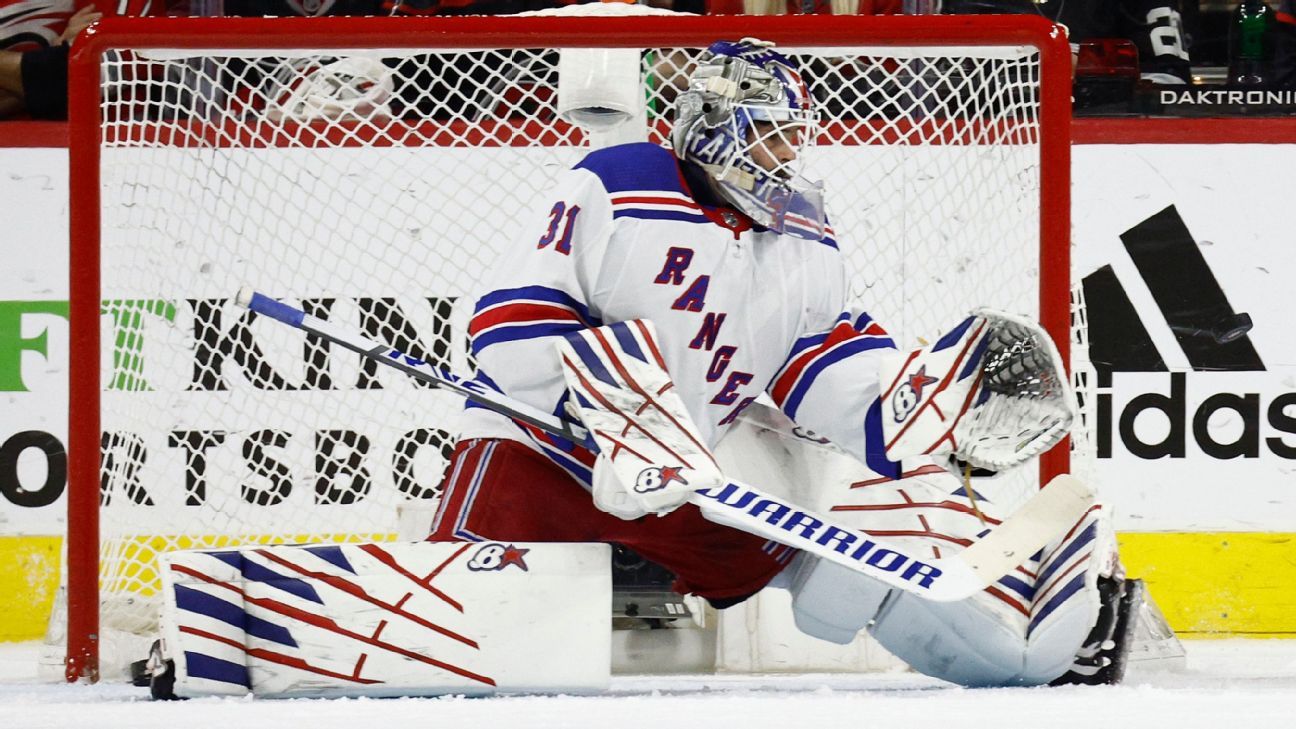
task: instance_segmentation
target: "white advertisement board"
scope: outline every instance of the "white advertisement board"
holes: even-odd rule
[[[0,535],[54,535],[63,533],[66,466],[68,327],[68,157],[66,149],[0,148],[0,295],[0,423]]]
[[[1073,147],[1073,281],[1084,281],[1096,359],[1108,359],[1109,380],[1100,376],[1097,398],[1098,472],[1103,490],[1116,507],[1118,529],[1145,531],[1290,531],[1296,528],[1296,333],[1289,323],[1296,298],[1296,241],[1286,189],[1272,182],[1291,178],[1296,148],[1289,145],[1213,145],[1086,145]]]

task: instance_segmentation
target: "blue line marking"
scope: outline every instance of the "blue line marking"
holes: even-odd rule
[[[964,334],[974,321],[974,317],[968,317],[953,329],[940,338],[932,348],[931,352],[938,352],[956,343]]]
[[[259,618],[248,615],[242,607],[191,588],[181,585],[175,585],[177,609],[213,618],[244,630],[247,634],[292,647],[298,646],[288,629]]]
[[[1065,587],[1051,598],[1043,608],[1030,620],[1027,633],[1029,637],[1037,626],[1054,611],[1083,587],[1086,574],[1082,571],[1071,579]]]
[[[615,338],[625,352],[630,355],[644,362],[648,361],[647,357],[643,353],[627,324],[623,322],[618,322],[610,325]]]
[[[303,548],[308,552],[329,563],[353,574],[358,574],[352,566],[339,545],[328,545],[326,546],[313,546]]]
[[[600,359],[581,335],[581,332],[574,332],[564,337],[572,347],[576,354],[595,377],[605,383],[617,387],[622,387],[607,370]]]
[[[251,689],[249,674],[246,666],[200,653],[185,651],[187,672],[190,677],[207,679],[241,686],[247,689]]]

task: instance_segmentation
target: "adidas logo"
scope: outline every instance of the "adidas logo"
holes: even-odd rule
[[[1162,319],[1134,305],[1126,285],[1138,285],[1137,281],[1122,282],[1111,265],[1103,266],[1082,279],[1089,327],[1089,355],[1097,373],[1096,434],[1098,458],[1111,458],[1117,439],[1126,452],[1141,459],[1184,458],[1198,453],[1214,459],[1255,458],[1270,455],[1296,460],[1296,393],[1266,387],[1265,378],[1236,374],[1267,371],[1250,338],[1255,325],[1248,313],[1235,311],[1179,212],[1172,205],[1123,233],[1120,238],[1146,290],[1138,292],[1140,301],[1151,299]],[[1116,400],[1113,379],[1120,372],[1122,398]],[[1145,390],[1129,398],[1131,387]]]

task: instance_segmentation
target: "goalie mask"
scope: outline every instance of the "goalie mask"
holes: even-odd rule
[[[772,49],[772,44],[748,38],[738,42],[716,42],[705,51],[690,78],[688,89],[677,98],[672,143],[677,156],[700,165],[713,180],[719,194],[759,224],[778,232],[816,239],[824,237],[823,186],[801,177],[802,152],[815,130],[815,111],[807,87],[789,59]]]

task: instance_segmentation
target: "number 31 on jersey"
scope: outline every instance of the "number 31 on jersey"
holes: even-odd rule
[[[574,205],[568,208],[565,202],[560,201],[554,204],[550,212],[549,226],[546,232],[538,241],[537,248],[542,250],[557,240],[554,250],[564,255],[569,255],[571,250],[571,241],[576,217],[580,211],[580,207]],[[561,237],[558,231],[561,226]]]

